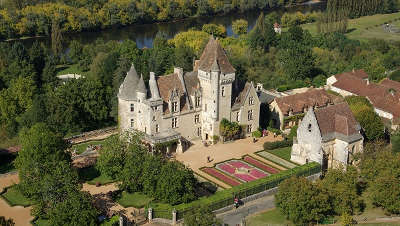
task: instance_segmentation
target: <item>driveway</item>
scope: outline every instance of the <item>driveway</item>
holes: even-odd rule
[[[258,213],[264,210],[274,208],[275,206],[274,199],[274,195],[270,195],[272,196],[268,196],[246,203],[242,206],[237,209],[231,210],[231,211],[216,215],[219,219],[223,220],[223,223],[228,225],[231,226],[235,226],[241,223],[242,219],[248,216],[253,214]]]

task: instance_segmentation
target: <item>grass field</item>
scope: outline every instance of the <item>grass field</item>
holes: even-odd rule
[[[87,182],[89,184],[95,185],[98,182],[102,184],[103,185],[115,182],[113,179],[105,175],[104,175],[94,167],[90,167],[86,168],[83,168],[79,170],[79,176],[80,180]]]
[[[56,71],[57,69],[57,77],[58,75],[71,74],[77,74],[81,75],[86,74],[83,71],[78,68],[78,64],[75,64],[71,65],[61,65],[57,66]]]
[[[143,194],[138,192],[132,193],[128,193],[124,191],[121,195],[116,201],[121,205],[124,207],[129,207],[142,208],[148,205],[153,199]]]
[[[267,151],[279,157],[288,161],[290,161],[291,155],[291,147],[284,147],[286,148],[281,148]]]
[[[24,197],[20,191],[18,190],[16,186],[11,186],[13,187],[8,188],[6,193],[2,194],[2,197],[9,202],[12,206],[17,206],[15,205],[22,206],[29,206],[33,203],[31,201]]]
[[[72,151],[75,148],[77,150],[77,154],[80,154],[84,152],[89,145],[100,145],[98,144],[102,145],[104,144],[104,140],[100,140],[98,141],[91,141],[83,143],[77,144],[72,146]]]
[[[284,215],[281,214],[279,210],[275,208],[276,209],[269,210],[246,218],[246,225],[251,226],[256,226],[275,225],[293,225],[291,222],[285,219]]]
[[[381,25],[385,23],[390,23],[394,25],[398,28],[400,28],[400,12],[396,13],[390,14],[379,14],[371,16],[367,16],[355,19],[349,20],[347,37],[359,40],[380,39],[396,41],[400,41],[400,34],[390,33],[384,31]],[[309,30],[312,34],[316,34],[317,30],[316,23],[312,23],[310,24],[306,24],[302,25],[303,29]]]

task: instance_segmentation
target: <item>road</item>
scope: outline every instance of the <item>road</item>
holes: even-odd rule
[[[236,225],[241,223],[242,218],[246,217],[246,216],[260,212],[267,209],[274,208],[275,206],[274,199],[274,195],[270,195],[272,196],[267,196],[263,198],[259,199],[246,203],[242,206],[237,209],[217,215],[218,218],[223,220],[223,223],[228,225],[231,226],[236,226]]]

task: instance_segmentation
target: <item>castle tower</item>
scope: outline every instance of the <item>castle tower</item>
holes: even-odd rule
[[[232,84],[235,79],[235,70],[230,63],[223,48],[220,46],[219,42],[212,37],[211,36],[209,41],[205,48],[198,64],[198,76],[200,84],[202,88],[202,112],[203,123],[202,127],[203,139],[212,139],[212,136],[219,135],[219,122],[224,118],[230,120],[231,114],[230,115],[232,96]]]

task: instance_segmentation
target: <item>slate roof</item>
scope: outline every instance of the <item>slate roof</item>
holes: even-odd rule
[[[139,78],[136,71],[134,67],[134,65],[132,65],[119,89],[118,97],[124,100],[135,100],[136,98],[136,89],[139,79]]]
[[[185,73],[184,77],[184,81],[185,83],[186,89],[189,95],[193,95],[194,96],[196,90],[200,88],[200,85],[197,73],[197,71],[192,71],[194,72],[189,72]]]
[[[210,71],[213,69],[215,70],[216,68],[215,61],[218,67],[219,65],[219,70],[224,74],[228,74],[233,73],[236,71],[230,63],[227,56],[225,52],[217,40],[216,40],[212,37],[210,37],[209,41],[206,46],[200,58],[199,67],[200,70],[205,71]]]
[[[140,80],[138,82],[137,86],[136,91],[139,92],[147,94],[147,90],[143,79],[143,75],[141,75]]]
[[[264,103],[269,104],[273,102],[276,97],[272,95],[265,92],[260,91],[259,93],[258,91],[258,96],[261,103]]]
[[[168,107],[168,103],[170,98],[171,93],[175,88],[178,92],[179,97],[180,95],[180,107],[181,111],[185,111],[185,110],[189,109],[184,90],[184,88],[178,76],[178,74],[174,73],[172,74],[166,75],[158,77],[156,77],[157,84],[159,89],[161,99],[163,100],[163,110],[164,114],[169,114],[170,112]]]
[[[334,103],[333,97],[326,92],[325,90],[321,89],[310,89],[309,91],[288,96],[281,97],[275,98],[277,105],[284,115],[288,116],[291,110],[294,114],[298,113],[302,113],[306,110],[311,106],[321,107],[326,106],[330,103]]]
[[[324,137],[339,134],[346,136],[346,137],[355,136],[359,137],[359,132],[361,128],[359,124],[355,118],[347,103],[343,102],[335,105],[331,105],[327,107],[316,110],[315,113],[321,134]]]

